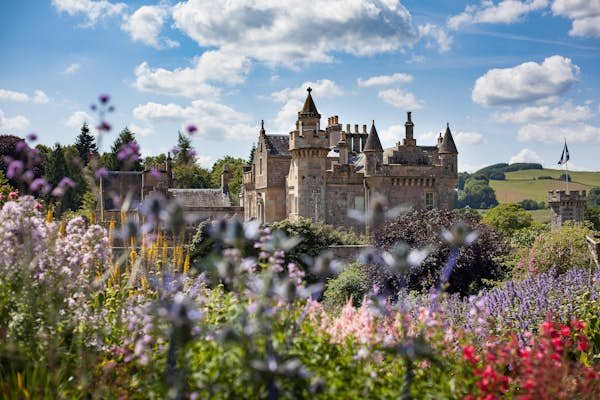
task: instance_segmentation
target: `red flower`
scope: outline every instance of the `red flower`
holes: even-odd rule
[[[463,353],[464,359],[468,362],[472,364],[475,364],[478,360],[478,358],[475,354],[475,350],[474,346],[470,345],[463,347]]]
[[[567,326],[563,325],[561,325],[561,332],[562,336],[566,337],[569,336],[570,332],[570,330]]]
[[[579,338],[580,340],[578,344],[578,349],[583,352],[587,351],[589,348],[589,342],[588,342],[586,337],[582,335],[581,334]]]

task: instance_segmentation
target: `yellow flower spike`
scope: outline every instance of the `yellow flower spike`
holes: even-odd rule
[[[20,372],[17,372],[17,383],[19,390],[21,390],[23,389],[22,380],[22,376]]]
[[[143,289],[147,289],[146,290],[149,288],[149,284],[147,279],[146,276],[142,276],[141,281]]]
[[[131,263],[132,267],[134,265],[137,258],[137,253],[134,248],[132,251],[131,249],[130,256]]]
[[[126,214],[123,212],[120,213],[120,218],[121,226],[124,226],[125,224],[126,218]]]
[[[135,237],[131,237],[130,240],[130,246],[133,248],[137,247],[136,246],[136,242]]]
[[[90,211],[90,215],[89,220],[90,220],[90,224],[93,225],[96,223],[95,213],[94,211]]]
[[[167,261],[168,252],[167,243],[165,242],[163,243],[162,252],[162,262],[164,265]]]
[[[52,208],[48,208],[46,219],[46,222],[49,223],[53,222],[53,212]]]
[[[64,236],[66,228],[66,224],[63,222],[62,221],[59,225],[59,234],[60,236]]]
[[[190,256],[189,251],[188,251],[185,258],[183,269],[183,273],[186,274],[189,272],[190,264]]]
[[[114,233],[116,224],[114,220],[111,220],[109,224],[108,239],[109,237],[109,245],[111,248],[113,243],[114,237]]]

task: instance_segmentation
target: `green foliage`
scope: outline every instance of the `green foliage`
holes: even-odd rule
[[[251,165],[253,163],[256,150],[256,145],[257,144],[253,143],[249,156],[248,163],[249,164]]]
[[[555,179],[551,176],[547,175],[542,175],[535,178],[538,180],[550,180]]]
[[[540,234],[549,232],[549,226],[546,224],[542,224],[534,222],[529,226],[516,230],[512,232],[509,238],[511,245],[518,248],[528,249],[532,247],[535,241]]]
[[[190,137],[179,132],[178,131],[177,152],[174,161],[175,165],[182,166],[186,166],[195,163],[196,159],[195,155],[194,155]]]
[[[460,190],[464,190],[464,188],[466,181],[466,180],[472,175],[467,172],[459,172],[458,174],[458,178],[456,188]]]
[[[470,246],[460,249],[456,266],[450,277],[448,291],[464,295],[476,293],[484,286],[486,280],[500,280],[505,274],[500,258],[508,253],[508,248],[498,233],[480,222],[480,217],[475,211],[434,209],[432,210],[412,210],[385,224],[374,236],[376,247],[390,249],[400,242],[405,242],[412,248],[430,248],[431,253],[420,266],[413,268],[403,277],[408,290],[426,291],[438,283],[442,270],[451,250],[451,246],[440,235],[441,231],[460,222],[468,225],[470,229],[479,232],[478,239]],[[396,285],[399,277],[382,274],[380,266],[369,266],[369,276],[373,279],[372,283],[381,287]]]
[[[321,222],[314,222],[308,218],[300,218],[294,221],[288,220],[284,220],[272,223],[270,226],[272,230],[280,230],[290,237],[301,238],[301,243],[285,256],[288,260],[299,264],[303,264],[302,255],[307,255],[311,257],[315,257],[328,247],[335,245],[349,245],[366,244],[366,239],[357,235],[350,231],[347,232]]]
[[[326,289],[323,295],[323,303],[326,308],[332,310],[340,310],[348,301],[351,298],[354,307],[360,307],[364,297],[370,291],[369,281],[368,277],[359,264],[353,264],[344,270],[336,277],[329,280],[326,285]]]
[[[488,178],[484,175],[472,175],[466,182],[463,190],[458,197],[458,202],[457,207],[461,208],[462,207],[468,206],[472,208],[483,209],[491,208],[498,204],[494,189],[489,186]]]
[[[591,189],[587,191],[586,195],[587,199],[587,204],[591,206],[600,207],[600,187],[592,187]]]
[[[145,158],[144,157],[143,165],[145,170],[149,170],[153,168],[159,170],[166,170],[166,168],[167,156],[163,153],[156,156],[149,156]]]
[[[560,175],[559,180],[564,181],[572,182],[572,178],[570,174],[569,174],[564,173]]]
[[[211,188],[210,173],[207,169],[195,164],[191,165],[176,165],[173,169],[173,177],[175,181],[175,186],[178,188]]]
[[[80,133],[77,137],[75,143],[79,156],[85,166],[89,163],[90,155],[96,154],[98,150],[96,145],[94,136],[90,132],[87,122],[84,122],[81,128]]]
[[[480,174],[485,175],[488,179],[499,180],[505,180],[505,172],[511,172],[516,171],[536,169],[543,169],[542,165],[538,163],[515,163],[511,164],[503,163],[498,163],[483,168],[475,172],[475,174]]]
[[[117,156],[119,151],[123,145],[134,142],[136,142],[135,135],[128,127],[125,127],[119,134],[113,143],[110,154],[105,160],[105,165],[107,169],[116,171],[121,170],[141,171],[143,168],[141,162],[141,155],[137,153],[138,161],[130,162],[126,164],[124,160],[119,160]]]
[[[585,220],[589,222],[590,223],[592,228],[598,231],[600,231],[600,206],[595,206],[591,205],[588,203],[585,207],[584,212]]]
[[[210,179],[211,187],[218,188],[221,186],[221,175],[224,169],[226,169],[233,175],[229,181],[227,189],[230,197],[233,204],[239,204],[239,196],[241,189],[243,178],[243,166],[247,165],[246,160],[229,156],[220,159],[215,162],[210,173]]]
[[[489,210],[483,219],[483,222],[493,227],[496,231],[507,237],[511,236],[514,231],[531,226],[534,218],[518,204],[507,203],[503,203]]]
[[[530,199],[526,199],[521,201],[520,200],[519,205],[524,208],[522,209],[529,210],[535,210],[544,209],[546,208],[546,204],[542,201],[538,202],[534,200]]]
[[[586,241],[585,236],[591,234],[590,229],[584,226],[578,225],[566,225],[557,229],[543,233],[536,238],[526,258],[521,261],[521,272],[532,272],[539,273],[553,270],[560,274],[573,268],[588,268],[592,267],[589,250]]]

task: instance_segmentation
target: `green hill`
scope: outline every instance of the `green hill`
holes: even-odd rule
[[[490,180],[490,186],[495,190],[498,201],[502,203],[511,202],[517,202],[528,199],[547,202],[547,192],[550,190],[566,190],[566,185],[564,181],[559,180],[560,175],[564,173],[564,170],[544,169],[532,169],[509,172],[505,172],[506,180]],[[571,182],[569,182],[569,190],[588,190],[593,187],[600,187],[600,172],[578,171],[569,171],[571,178]],[[542,176],[549,176],[554,179],[537,179]]]

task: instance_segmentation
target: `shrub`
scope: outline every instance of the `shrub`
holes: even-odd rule
[[[584,226],[578,225],[565,225],[555,230],[541,234],[535,240],[532,247],[526,257],[522,259],[519,264],[519,269],[521,273],[538,273],[553,270],[560,274],[574,267],[589,268],[592,266],[589,250],[586,241],[585,236],[591,233],[590,229]]]
[[[550,180],[554,179],[554,177],[546,175],[542,175],[535,178],[538,180]]]
[[[541,203],[531,199],[525,199],[518,203],[523,209],[528,210],[533,210],[544,209],[546,206],[545,202],[541,201]]]
[[[359,307],[362,303],[363,298],[368,292],[370,288],[368,278],[365,272],[361,269],[360,265],[353,264],[342,272],[335,278],[329,280],[326,285],[326,289],[324,293],[324,304],[327,309],[334,310],[340,310],[352,297],[352,303],[354,307]]]
[[[567,180],[565,181],[571,182],[572,180],[571,176],[568,174],[564,173],[560,175],[559,180],[563,181]]]
[[[587,191],[587,203],[589,206],[600,207],[600,187],[594,187]]]
[[[509,237],[514,231],[531,226],[534,218],[518,204],[504,203],[495,207],[488,212],[483,219],[483,222],[491,226],[498,232],[502,234],[506,237]]]
[[[489,179],[492,180],[505,180],[506,178],[505,174],[504,173],[499,171],[496,171],[489,174]]]
[[[450,227],[460,222],[465,223],[470,228],[479,232],[479,237],[471,246],[460,249],[456,266],[450,277],[448,291],[457,292],[463,295],[475,293],[484,286],[484,280],[496,280],[501,278],[504,274],[499,258],[507,253],[508,249],[501,236],[489,227],[481,223],[479,215],[473,211],[433,209],[435,210],[413,210],[388,223],[374,235],[376,245],[385,249],[389,249],[399,242],[405,242],[412,248],[420,248],[428,246],[432,249],[431,253],[419,267],[411,269],[405,278],[408,289],[421,291],[426,290],[437,284],[442,270],[451,250],[451,245],[442,238],[441,233],[445,228]],[[395,282],[397,277],[390,276],[376,266],[369,266],[369,275],[372,279],[374,284],[385,286],[391,281]]]
[[[480,208],[485,209],[493,207],[498,204],[494,189],[489,186],[487,177],[480,175],[475,175],[468,179],[458,199],[461,207],[468,206],[472,208]]]

